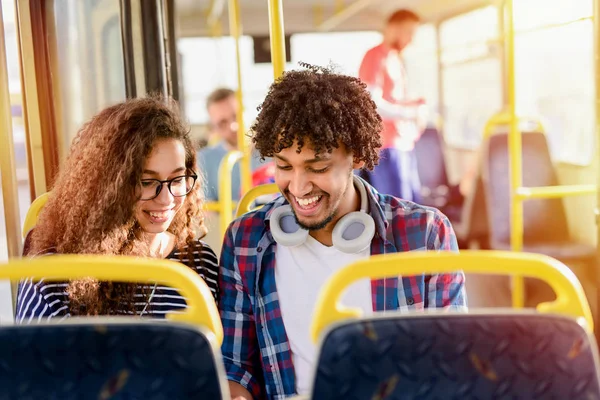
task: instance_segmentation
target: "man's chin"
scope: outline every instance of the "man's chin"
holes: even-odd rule
[[[294,211],[295,220],[297,224],[302,228],[306,230],[313,231],[319,230],[324,228],[333,220],[333,215],[326,218],[306,218],[302,217],[301,220]]]

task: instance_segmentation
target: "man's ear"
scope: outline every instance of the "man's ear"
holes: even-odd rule
[[[354,158],[353,161],[353,169],[360,169],[365,165],[365,161],[364,160],[360,160],[356,158]]]

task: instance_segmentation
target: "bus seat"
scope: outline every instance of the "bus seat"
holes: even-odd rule
[[[312,340],[319,343],[318,361],[314,374],[311,399],[372,398],[411,398],[426,399],[455,398],[501,398],[522,399],[545,398],[600,398],[600,364],[597,345],[592,336],[594,325],[590,308],[580,283],[571,270],[557,260],[540,254],[466,250],[459,254],[450,252],[412,252],[373,256],[368,260],[355,262],[333,275],[320,293],[311,329]],[[450,310],[430,310],[426,312],[386,312],[363,318],[360,311],[344,307],[339,302],[342,292],[359,279],[381,279],[385,277],[452,272],[459,268],[468,274],[501,275],[519,274],[543,280],[556,292],[556,300],[539,305],[536,310],[472,310],[468,313]]]
[[[161,398],[182,399],[195,398],[222,399],[222,389],[225,385],[224,371],[220,371],[220,353],[207,331],[192,326],[173,323],[145,322],[99,321],[75,322],[21,326],[12,326],[0,329],[0,381],[5,399],[66,398],[113,399],[156,399]]]
[[[480,248],[487,248],[487,218],[480,173],[480,169],[478,165],[474,184],[470,185],[471,189],[469,193],[463,197],[459,190],[458,185],[451,185],[448,178],[447,173],[443,139],[436,128],[427,128],[415,145],[415,149],[419,176],[421,181],[423,204],[440,209],[449,219],[453,226],[461,249],[468,249],[471,241],[475,241],[479,243]]]
[[[595,247],[575,241],[570,234],[565,210],[562,198],[554,199],[534,199],[523,201],[524,222],[523,251],[545,254],[569,264],[573,262],[581,262],[591,265],[597,256]],[[510,250],[510,196],[508,138],[508,133],[499,133],[491,136],[487,141],[485,162],[483,166],[483,176],[489,224],[490,245],[493,249]],[[523,186],[528,187],[554,186],[559,184],[556,172],[551,159],[545,135],[541,133],[534,132],[522,134],[523,164]]]
[[[531,312],[498,312],[487,314],[453,314],[398,316],[386,316],[343,323],[332,329],[322,343],[313,391],[313,400],[352,398],[462,399],[467,398],[489,399],[496,398],[525,399],[544,398],[566,399],[573,398],[600,398],[599,364],[596,344],[589,332],[571,318],[557,315],[542,315]]]
[[[488,222],[486,210],[486,200],[483,193],[483,181],[479,172],[474,179],[475,181],[470,190],[465,197],[461,212],[461,217],[459,221],[452,224],[461,249],[468,249],[471,241],[477,242],[480,249],[489,249],[488,238]]]
[[[174,261],[115,256],[57,255],[43,258],[12,260],[0,266],[0,279],[18,280],[23,277],[56,281],[94,276],[98,279],[122,282],[151,283],[157,282],[176,288],[186,299],[188,308],[182,312],[167,314],[167,321],[159,321],[149,318],[119,316],[111,317],[70,318],[60,322],[45,321],[35,324],[0,327],[0,385],[3,389],[3,398],[10,399],[39,398],[96,398],[100,399],[165,398],[204,398],[229,399],[229,392],[219,350],[223,335],[219,314],[209,289],[201,278],[191,269]]]
[[[41,211],[45,205],[48,199],[49,194],[50,193],[46,192],[36,198],[30,206],[26,214],[23,227],[22,234],[24,240],[27,236],[27,235],[33,228],[37,223],[38,218]]]
[[[421,184],[421,195],[423,205],[431,206],[440,209],[450,220],[453,223],[460,221],[463,198],[459,191],[457,185],[451,185],[448,179],[446,165],[446,161],[443,147],[443,140],[438,130],[435,128],[427,127],[415,145],[415,151],[417,162],[417,168],[419,177]]]

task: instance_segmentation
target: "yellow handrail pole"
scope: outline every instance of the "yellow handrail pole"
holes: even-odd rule
[[[243,196],[238,204],[236,212],[236,218],[250,211],[250,207],[253,202],[259,197],[263,195],[274,194],[279,193],[279,187],[274,183],[270,183],[254,187]]]
[[[517,191],[522,185],[522,148],[521,135],[518,129],[518,120],[516,114],[515,60],[514,16],[513,9],[513,0],[505,0],[505,12],[507,39],[506,43],[507,53],[507,89],[510,120],[509,148],[511,215],[511,250],[517,252],[522,251],[523,243],[523,201],[517,195]],[[524,281],[522,276],[513,276],[512,283],[513,283],[512,298],[513,307],[521,309],[524,305]]]
[[[220,163],[218,172],[219,178],[218,196],[219,198],[219,222],[221,235],[224,235],[229,224],[232,220],[233,214],[232,185],[232,171],[236,163],[243,158],[243,153],[239,151],[229,151]]]
[[[46,192],[40,196],[35,199],[30,206],[26,214],[25,219],[23,223],[22,233],[22,237],[25,241],[27,235],[29,231],[33,229],[37,223],[40,214],[48,200],[50,192]]]
[[[13,135],[12,120],[8,82],[8,70],[5,41],[5,33],[3,19],[2,6],[0,2],[0,144],[0,173],[2,180],[2,193],[3,197],[7,239],[8,253],[8,257],[20,257],[21,253],[21,247],[18,194],[18,184],[17,186]]]
[[[600,0],[594,0],[593,20],[594,32],[595,81],[595,130],[597,141],[597,146],[599,146],[600,132]],[[596,309],[596,323],[600,318],[600,296],[597,296]],[[597,289],[600,288],[600,274],[595,268],[595,272],[596,276],[594,277]],[[597,229],[600,228],[600,220],[597,214],[596,217]],[[596,336],[597,340],[600,340],[600,330],[596,330]],[[600,206],[600,197],[597,196],[599,204],[595,210],[598,210]]]
[[[324,9],[323,5],[319,3],[315,3],[313,6],[313,26],[315,27],[319,25],[323,22],[324,18]]]
[[[18,260],[7,263],[0,263],[0,279],[8,279],[15,281],[27,277],[35,281],[43,278],[47,281],[52,281],[84,278],[92,276],[101,281],[110,281],[134,283],[161,283],[177,289],[186,298],[187,308],[179,313],[166,313],[166,319],[173,321],[206,326],[215,336],[216,341],[220,345],[223,339],[223,330],[218,311],[211,292],[206,283],[200,276],[189,268],[175,261],[164,259],[147,259],[130,256],[75,255],[71,254]]]
[[[210,201],[203,203],[202,207],[205,211],[209,211],[213,212],[218,213],[221,211],[221,205],[219,201]],[[236,210],[237,206],[232,203],[232,212]]]
[[[283,17],[283,4],[282,0],[268,0],[269,20],[270,37],[271,57],[273,66],[274,78],[275,80],[281,76],[285,68],[286,53],[285,44],[285,35]]]
[[[597,192],[597,185],[586,184],[584,185],[568,185],[556,186],[534,187],[519,187],[516,192],[516,197],[522,200],[538,198],[539,199],[562,198],[568,196],[576,196],[596,194]]]
[[[237,121],[238,125],[238,148],[244,157],[240,160],[240,165],[241,189],[242,193],[246,193],[252,186],[250,159],[250,152],[247,147],[246,142],[244,120],[243,90],[241,66],[240,43],[240,39],[242,30],[239,0],[229,0],[228,11],[229,9],[229,25],[230,35],[234,38],[235,44],[237,79],[238,87],[236,93],[238,105]]]
[[[331,31],[346,21],[353,17],[359,16],[362,11],[366,8],[382,2],[379,0],[356,0],[345,6],[317,26],[317,32],[327,32]],[[433,13],[424,12],[423,15],[428,15]]]
[[[208,8],[206,12],[206,22],[210,30],[212,35],[217,36],[221,36],[217,32],[220,28],[221,17],[225,4],[225,0],[211,0],[209,4]]]
[[[512,118],[510,113],[503,111],[493,115],[486,123],[484,129],[484,138],[487,138],[494,134],[494,130],[497,126],[506,125],[510,125]],[[530,116],[516,116],[517,120],[517,125],[522,121],[531,121],[536,123],[535,130],[536,131],[541,133],[545,133],[545,129],[541,121],[537,118]]]
[[[405,252],[372,256],[367,260],[361,260],[350,264],[333,274],[321,289],[313,314],[313,320],[311,326],[311,336],[315,344],[319,340],[320,334],[326,327],[348,318],[359,318],[362,314],[361,310],[345,306],[339,302],[342,294],[353,283],[361,279],[382,279],[400,275],[409,276],[421,274],[433,274],[452,273],[460,270],[467,274],[503,275],[520,274],[545,281],[552,289],[556,295],[556,299],[550,302],[541,303],[536,307],[539,312],[562,314],[577,319],[589,332],[593,332],[594,324],[590,307],[580,282],[572,270],[556,259],[541,254],[504,251],[465,250],[459,253],[447,252]]]
[[[46,170],[44,156],[42,134],[42,124],[40,114],[39,100],[34,57],[33,28],[31,14],[31,2],[28,0],[15,0],[17,15],[17,19],[16,23],[19,40],[18,44],[20,55],[21,65],[23,112],[25,122],[26,134],[29,138],[28,159],[31,160],[31,165],[32,172],[30,176],[32,178],[35,193],[34,198],[39,196],[47,191],[46,176]]]

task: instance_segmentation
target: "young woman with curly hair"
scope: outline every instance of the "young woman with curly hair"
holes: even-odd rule
[[[57,178],[48,200],[31,235],[29,255],[72,254],[122,255],[163,258],[180,261],[194,270],[204,278],[217,300],[218,262],[212,249],[199,239],[206,234],[200,207],[202,202],[200,177],[195,171],[196,160],[194,147],[174,101],[156,97],[129,100],[103,110],[82,127],[72,144],[69,155]],[[113,315],[124,314],[161,316],[170,310],[185,308],[185,299],[174,289],[156,285],[144,285],[97,281],[91,278],[56,284],[42,281],[23,280],[19,286],[16,322],[28,322],[53,318],[63,318],[73,315]]]

